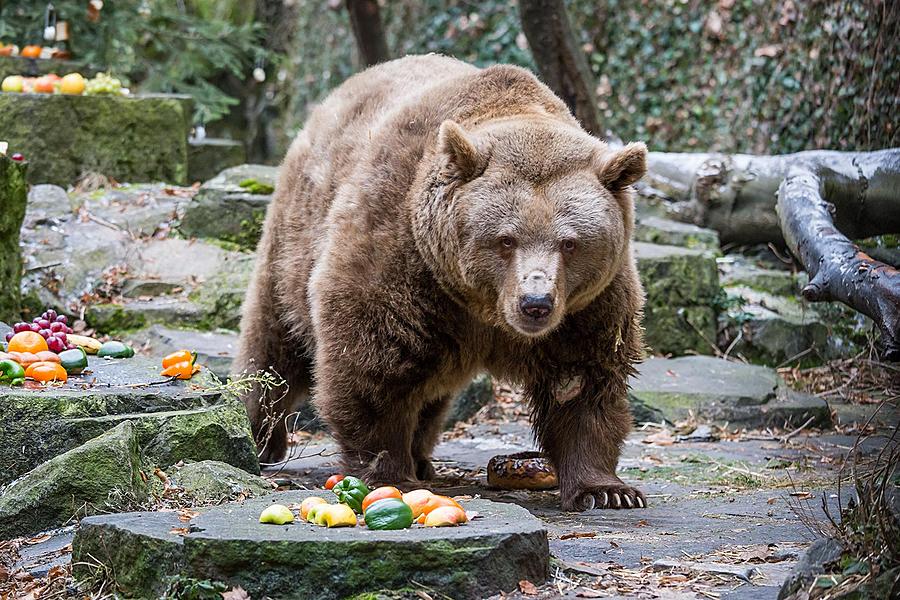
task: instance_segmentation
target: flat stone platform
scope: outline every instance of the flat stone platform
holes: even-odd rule
[[[542,583],[549,575],[549,554],[547,533],[542,522],[518,505],[477,499],[462,502],[465,508],[480,515],[465,526],[442,528],[415,527],[396,531],[373,531],[364,527],[328,529],[301,522],[280,526],[258,524],[259,513],[273,502],[289,505],[315,495],[331,500],[331,491],[316,490],[281,492],[237,505],[225,505],[208,509],[185,522],[178,513],[142,512],[89,517],[83,520],[72,545],[76,577],[89,577],[92,564],[102,564],[121,592],[130,597],[159,598],[173,575],[222,581],[245,589],[253,597],[336,599],[364,592],[424,585],[455,599],[480,598],[515,589],[520,580]]]

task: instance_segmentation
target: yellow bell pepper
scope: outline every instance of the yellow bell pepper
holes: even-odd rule
[[[344,504],[337,504],[333,505],[317,505],[323,507],[316,512],[315,519],[316,524],[327,526],[328,528],[337,527],[355,527],[357,524],[357,518],[355,512],[348,506]]]

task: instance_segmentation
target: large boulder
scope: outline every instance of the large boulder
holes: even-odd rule
[[[15,321],[20,309],[20,296],[22,261],[19,246],[19,234],[26,210],[27,192],[26,175],[27,169],[26,164],[13,161],[5,155],[0,154],[0,216],[0,319]]]
[[[646,293],[643,325],[645,330],[645,342],[654,352],[679,354],[692,353],[709,354],[713,352],[716,340],[717,308],[720,291],[715,256],[710,252],[679,247],[636,242],[634,246],[641,281]]]
[[[403,588],[412,582],[440,590],[446,596],[463,600],[489,597],[503,591],[513,591],[523,579],[540,585],[549,575],[548,535],[542,523],[519,505],[477,499],[464,502],[467,509],[477,511],[482,517],[462,527],[436,528],[417,527],[398,531],[377,531],[362,527],[326,529],[298,521],[286,526],[261,525],[257,520],[261,511],[272,503],[297,504],[305,497],[324,494],[324,490],[273,493],[260,499],[203,510],[188,523],[180,522],[177,513],[131,513],[84,518],[73,542],[74,575],[79,579],[92,576],[91,564],[103,564],[116,589],[130,598],[159,598],[173,575],[218,581],[245,589],[252,597],[301,598],[331,600],[365,592]]]
[[[141,477],[138,439],[132,422],[125,421],[109,431],[40,465],[0,490],[0,539],[32,534],[64,524],[74,516],[119,510],[144,500],[146,496],[146,485]]]
[[[278,168],[262,165],[246,164],[227,169],[201,186],[200,191],[186,207],[185,213],[180,225],[180,231],[188,237],[213,238],[234,244],[241,249],[253,251],[260,237],[265,216],[277,178]]]
[[[259,468],[244,405],[217,389],[205,389],[202,377],[198,376],[189,382],[173,382],[161,384],[158,361],[136,357],[128,360],[89,359],[90,376],[70,379],[64,387],[29,390],[18,388],[0,388],[0,422],[4,423],[4,431],[0,441],[0,485],[36,467],[43,462],[78,446],[126,421],[131,422],[148,465],[165,468],[180,460],[220,460],[258,474]]]
[[[231,465],[218,461],[206,460],[179,465],[166,472],[170,485],[180,488],[186,497],[197,504],[219,504],[225,501],[238,500],[266,495],[273,491],[274,484],[256,474],[252,474]],[[155,477],[150,480],[151,492],[162,494],[163,483]]]
[[[81,96],[58,94],[1,94],[0,99],[0,131],[11,146],[30,159],[28,181],[34,183],[72,184],[84,172],[98,172],[121,181],[137,182],[162,181],[177,184],[186,184],[188,172],[187,140],[192,118],[192,102],[189,96],[155,95],[133,97]]]

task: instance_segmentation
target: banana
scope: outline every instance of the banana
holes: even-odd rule
[[[68,334],[66,339],[70,342],[84,349],[87,354],[97,354],[103,344],[99,341],[90,337],[72,334]]]

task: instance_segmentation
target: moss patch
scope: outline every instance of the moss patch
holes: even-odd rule
[[[5,320],[10,322],[18,320],[20,309],[20,297],[22,262],[19,246],[19,234],[25,214],[27,201],[27,186],[26,182],[27,164],[13,161],[4,155],[0,155],[0,320]],[[5,138],[5,132],[0,125],[0,130]]]

